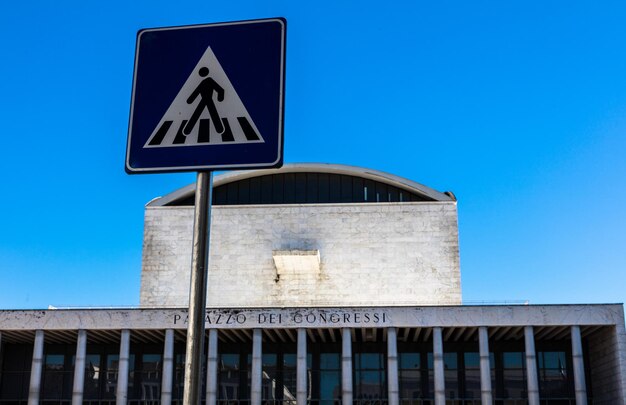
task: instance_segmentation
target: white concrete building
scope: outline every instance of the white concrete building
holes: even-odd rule
[[[461,301],[456,200],[450,196],[409,181],[371,171],[334,165],[290,165],[282,169],[236,173],[220,176],[215,182],[215,201],[217,205],[213,207],[210,263],[207,302],[210,307],[354,306],[371,305],[459,305]],[[141,306],[177,306],[188,301],[193,218],[193,211],[192,200],[196,188],[192,185],[149,203],[146,208],[141,297]]]
[[[626,391],[626,335],[622,304],[590,305],[518,305],[462,306],[461,295],[456,198],[450,193],[442,193],[406,179],[376,171],[338,165],[296,164],[277,169],[219,175],[214,184],[208,296],[205,380],[203,402],[210,404],[480,404],[623,404]],[[146,207],[140,309],[115,309],[0,311],[0,404],[77,403],[152,404],[182,402],[182,390],[191,249],[194,184],[152,201]]]

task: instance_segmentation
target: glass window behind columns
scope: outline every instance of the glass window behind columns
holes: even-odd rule
[[[277,380],[278,375],[277,370],[277,354],[274,353],[262,354],[262,401],[265,403],[272,403],[276,400],[282,398],[282,391],[279,389],[282,388],[282,383]]]
[[[283,398],[285,404],[296,405],[297,387],[297,354],[293,353],[285,353],[283,356],[282,378],[283,386]],[[308,353],[307,356],[307,399],[311,400],[312,376],[312,372],[311,368],[312,362],[312,354]]]
[[[539,368],[540,395],[542,399],[556,399],[569,398],[571,394],[570,386],[570,382],[568,378],[568,367],[566,355],[565,351],[544,351],[537,353]]]
[[[428,384],[428,394],[427,394],[429,398],[434,398],[434,359],[433,354],[434,353],[431,352],[427,353],[427,362]]]
[[[444,366],[445,384],[445,388],[446,398],[451,399],[459,399],[459,376],[458,357],[456,352],[448,353],[444,352]]]
[[[220,341],[218,348],[218,363],[217,367],[218,373],[218,403],[222,405],[228,404],[249,403],[250,399],[250,381],[252,341],[232,343]],[[268,350],[265,346],[263,349]]]
[[[3,402],[20,401],[25,404],[28,398],[28,394],[30,375],[30,369],[32,360],[33,344],[13,344],[3,343],[1,348],[2,352],[0,358],[1,362],[0,375],[0,399]]]
[[[226,403],[240,398],[240,386],[242,378],[244,377],[245,371],[242,373],[240,365],[240,357],[239,353],[224,353],[219,355],[219,361],[218,368],[219,372],[218,381],[219,387],[218,398],[221,402]]]
[[[102,374],[101,359],[100,354],[94,353],[90,353],[92,347],[88,346],[85,361],[84,388],[83,395],[85,400],[100,400],[100,379]],[[75,362],[75,357],[72,361]]]
[[[464,356],[464,361],[465,391],[464,398],[469,399],[480,399],[481,395],[480,365],[480,356],[478,352],[467,352],[463,354]]]
[[[463,354],[464,358],[464,392],[465,390],[464,398],[470,400],[480,400],[481,396],[481,386],[480,363],[480,356],[479,352],[466,352]],[[495,361],[494,354],[490,351],[490,369],[492,390],[495,396],[496,379],[495,378]]]
[[[162,374],[162,346],[154,346],[154,349],[146,348],[144,352],[140,354],[136,354],[137,362],[134,375],[134,388],[131,392],[129,388],[129,404],[148,403],[154,401],[158,402],[160,398]],[[131,350],[134,348],[131,345]]]
[[[444,364],[444,368],[445,394],[447,399],[459,399],[459,389],[458,360],[456,352],[444,352],[443,356]],[[433,352],[428,352],[428,372],[429,380],[428,384],[430,397],[434,397],[434,361]]]
[[[525,374],[525,363],[524,352],[503,352],[502,355],[503,396],[504,398],[511,399],[523,399],[527,398],[527,384]]]
[[[385,353],[375,352],[373,353],[355,353],[353,357],[354,361],[354,399],[360,404],[368,404],[372,401],[379,401],[387,398],[387,388],[385,370]]]
[[[278,375],[277,370],[277,353],[262,353],[262,375],[261,396],[263,403],[274,403],[274,401],[282,398],[282,392],[280,389],[283,383],[277,380]],[[250,390],[252,386],[251,382],[252,372],[252,354],[247,355],[247,383]]]
[[[402,404],[412,404],[414,400],[417,400],[423,397],[420,357],[420,353],[412,353],[399,353],[399,372],[398,370],[399,382],[400,400]]]
[[[319,385],[320,405],[333,405],[338,403],[341,399],[341,357],[340,353],[320,353],[319,358]]]
[[[180,351],[180,347],[175,344],[174,349],[174,370],[173,383],[172,400],[182,404],[184,392],[184,376],[185,372],[184,368],[185,360],[185,353]]]
[[[102,397],[105,399],[116,399],[117,385],[119,370],[119,354],[108,354],[106,357],[106,369],[104,372],[104,384]],[[132,353],[129,357],[129,363],[128,367],[129,371],[128,382],[128,392],[132,392],[134,385],[134,375],[135,355]]]
[[[183,400],[184,392],[185,360],[185,344],[181,342],[175,342],[174,347],[172,394],[172,401],[176,404],[182,404]],[[202,358],[200,375],[201,385],[201,399],[204,400],[206,396],[206,354],[208,349],[205,345],[205,354]]]
[[[68,403],[71,401],[73,376],[73,354],[75,351],[75,345],[45,345],[44,350],[44,362],[43,366],[41,399],[44,401],[57,401],[57,403]]]

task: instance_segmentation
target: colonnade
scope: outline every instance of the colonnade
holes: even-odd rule
[[[582,348],[581,330],[579,326],[571,326],[572,355],[576,401],[576,405],[587,405],[587,397]],[[537,376],[537,367],[533,326],[525,326],[524,333],[527,379],[528,405],[539,405],[539,386]],[[387,329],[387,367],[388,401],[389,405],[399,405],[398,353],[397,348],[397,329],[392,327]],[[353,400],[352,351],[352,328],[341,328],[342,351],[341,358],[342,404],[351,404]],[[435,405],[445,405],[444,351],[443,350],[442,327],[433,327],[432,331],[433,341],[433,357]],[[44,330],[37,330],[35,334],[30,380],[28,405],[39,405],[40,399],[44,349]],[[483,404],[493,404],[489,350],[488,328],[484,326],[478,328],[481,384],[481,399]],[[217,400],[218,350],[218,331],[210,328],[208,335],[206,398],[206,405],[215,405]],[[262,397],[262,329],[253,329],[252,339],[251,390],[251,405],[261,405]],[[116,405],[127,405],[131,330],[122,330],[120,338],[119,367],[116,396]],[[172,387],[174,367],[174,331],[169,329],[165,331],[163,359],[161,405],[170,405],[172,400]],[[72,397],[72,405],[82,405],[83,399],[87,330],[78,330]],[[307,348],[306,329],[301,328],[297,330],[297,405],[304,405],[307,401]]]

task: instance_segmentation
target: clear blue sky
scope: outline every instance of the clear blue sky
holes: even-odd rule
[[[49,306],[138,305],[139,295],[144,203],[194,181],[195,174],[125,175],[124,163],[136,30],[143,28],[281,16],[288,20],[285,162],[330,162],[370,167],[403,176],[442,191],[452,190],[458,198],[463,295],[466,301],[528,300],[533,303],[625,302],[626,296],[626,2],[480,2],[381,2],[295,1],[179,2],[165,1],[93,2],[9,2],[0,6],[1,181],[0,210],[0,308],[40,308]]]

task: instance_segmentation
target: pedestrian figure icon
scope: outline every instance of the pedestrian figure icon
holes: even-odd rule
[[[200,97],[200,101],[197,106],[191,117],[187,123],[183,131],[185,135],[189,135],[192,131],[205,108],[208,110],[211,119],[217,132],[221,134],[224,132],[224,127],[213,100],[213,92],[217,93],[217,101],[221,103],[224,99],[224,90],[212,77],[207,77],[209,74],[209,69],[206,67],[202,67],[198,73],[201,77],[206,77],[196,88],[187,100],[187,104],[192,104],[198,96]]]
[[[154,128],[151,135],[145,143],[143,148],[159,148],[193,146],[205,146],[250,143],[266,143],[256,125],[225,72],[210,47],[208,47],[189,75],[170,105]]]

